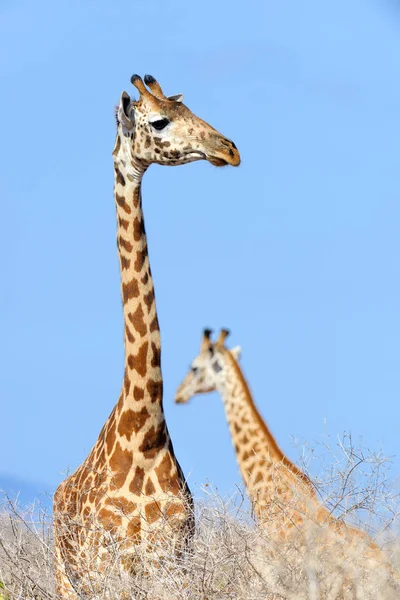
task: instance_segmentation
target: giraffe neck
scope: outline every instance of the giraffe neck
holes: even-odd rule
[[[136,451],[135,462],[140,464],[142,455],[144,467],[151,465],[146,459],[153,459],[169,442],[162,405],[163,386],[161,368],[161,353],[160,334],[155,302],[154,287],[150,268],[141,197],[141,188],[142,178],[147,166],[134,160],[129,154],[127,141],[120,134],[114,153],[114,166],[115,174],[114,191],[117,214],[117,244],[120,264],[124,322],[125,367],[121,396],[110,421],[106,435],[108,456],[112,455],[115,465],[111,465],[113,470],[123,470],[125,464],[130,467],[132,452]]]
[[[264,421],[255,405],[247,383],[239,366],[231,354],[227,351],[227,375],[220,390],[240,470],[250,497],[254,488],[258,490],[261,482],[265,482],[272,479],[272,475],[276,468],[284,466],[290,477],[295,477],[313,491],[312,484],[308,479],[284,454]]]

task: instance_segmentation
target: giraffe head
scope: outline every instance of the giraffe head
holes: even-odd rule
[[[221,330],[219,337],[214,344],[211,340],[211,330],[205,328],[199,354],[193,361],[189,371],[177,391],[175,398],[175,403],[187,403],[194,395],[211,392],[215,390],[221,391],[224,385],[228,372],[233,361],[239,361],[241,348],[238,346],[229,350],[225,346],[224,342],[229,333],[225,328]]]
[[[113,155],[117,163],[122,145],[122,153],[126,158],[126,151],[135,162],[147,166],[152,163],[173,166],[204,159],[216,166],[232,165],[237,167],[240,163],[240,155],[234,143],[222,135],[207,123],[196,116],[182,103],[183,96],[179,94],[174,96],[165,96],[156,80],[150,75],[145,76],[144,81],[137,75],[132,75],[131,82],[139,92],[139,100],[134,100],[126,92],[122,93],[119,106],[116,113],[117,123],[117,137]]]

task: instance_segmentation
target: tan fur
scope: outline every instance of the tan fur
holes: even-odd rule
[[[341,538],[350,547],[361,547],[361,551],[381,564],[387,560],[385,556],[367,534],[334,518],[318,499],[313,485],[307,476],[289,460],[278,445],[255,405],[247,383],[235,357],[236,349],[230,351],[224,346],[227,330],[214,344],[210,339],[210,333],[207,329],[202,339],[200,353],[192,363],[192,368],[178,388],[175,399],[176,403],[187,403],[193,395],[217,390],[221,394],[236,456],[254,512],[259,522],[265,529],[269,537],[277,541],[294,536],[309,536],[311,531],[318,525],[327,544],[331,544],[333,539]]]

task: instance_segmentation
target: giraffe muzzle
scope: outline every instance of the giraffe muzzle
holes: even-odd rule
[[[208,152],[207,158],[211,164],[218,167],[230,165],[231,166],[239,166],[241,161],[239,152],[234,142],[226,138],[218,137],[215,141],[215,147],[211,148],[209,154]]]

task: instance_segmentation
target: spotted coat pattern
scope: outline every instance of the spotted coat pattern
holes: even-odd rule
[[[278,541],[308,530],[304,526],[313,523],[321,525],[333,535],[344,539],[351,544],[359,544],[381,565],[386,559],[376,544],[362,531],[335,518],[318,499],[314,486],[306,475],[288,459],[278,445],[269,428],[260,415],[238,362],[240,348],[228,350],[223,343],[229,331],[222,330],[219,339],[214,344],[210,339],[211,331],[205,330],[199,355],[193,361],[189,372],[177,390],[175,401],[179,403],[187,403],[194,395],[218,390],[222,398],[238,464],[257,520],[266,530],[269,536]]]
[[[64,598],[75,598],[87,590],[83,585],[83,564],[87,571],[107,569],[116,543],[128,550],[127,570],[134,568],[134,560],[129,561],[129,550],[144,540],[153,540],[167,528],[176,541],[175,547],[178,553],[190,540],[193,529],[192,498],[175,455],[165,420],[162,402],[163,392],[160,333],[155,301],[154,286],[150,268],[141,196],[142,176],[152,162],[175,165],[205,158],[214,164],[240,164],[239,154],[233,144],[192,113],[178,100],[166,98],[154,78],[148,78],[148,84],[154,94],[146,89],[141,79],[136,76],[133,81],[140,93],[139,101],[132,101],[126,93],[122,95],[117,117],[117,137],[113,153],[115,178],[114,191],[117,216],[117,245],[120,264],[124,322],[125,364],[121,395],[105,424],[90,454],[81,466],[59,486],[54,497],[57,592]],[[168,120],[167,131],[156,131],[153,126],[154,119],[160,122]]]

